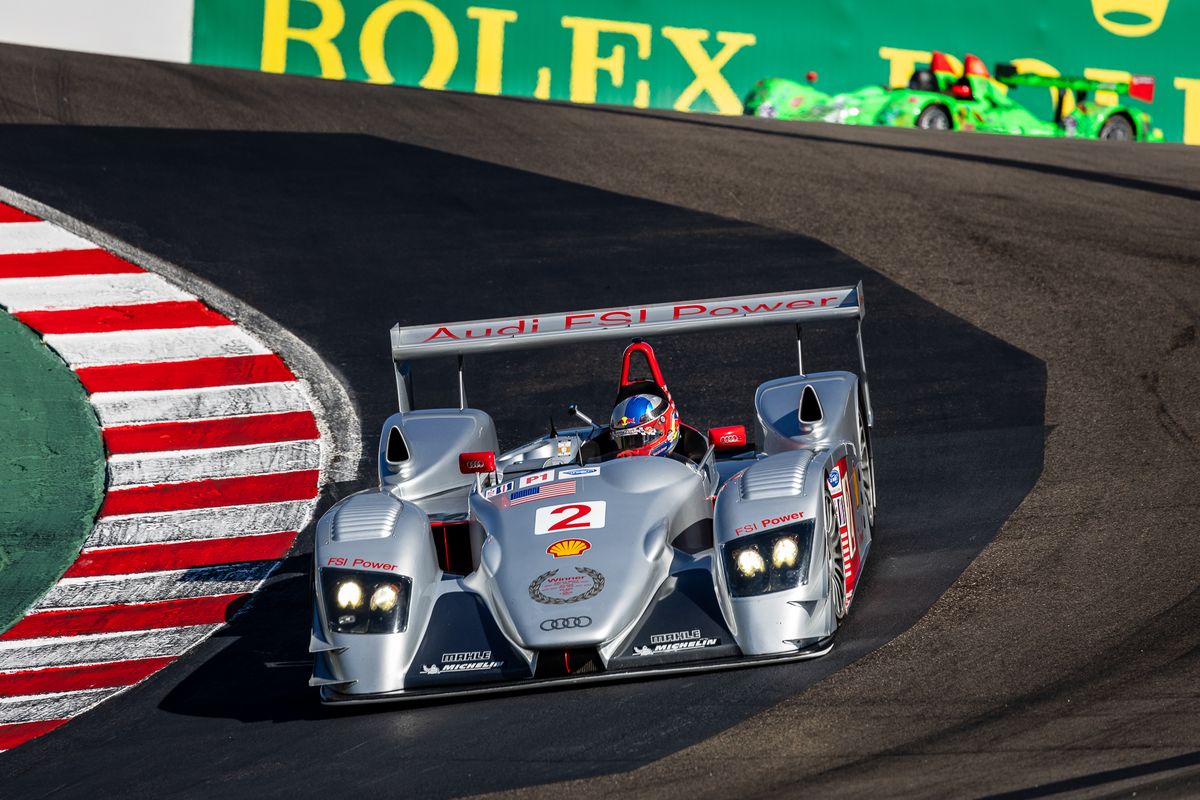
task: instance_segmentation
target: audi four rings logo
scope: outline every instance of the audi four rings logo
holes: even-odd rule
[[[550,619],[544,620],[540,625],[541,629],[546,631],[572,629],[589,627],[592,623],[592,619],[587,616],[582,616],[578,617],[573,617]]]

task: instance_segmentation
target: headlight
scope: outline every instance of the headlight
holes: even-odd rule
[[[411,578],[375,572],[365,572],[332,568],[319,568],[320,597],[330,630],[340,633],[396,633],[406,630],[411,584]]]
[[[399,597],[399,587],[394,584],[388,583],[379,586],[372,594],[370,602],[370,607],[372,611],[380,611],[386,613],[392,611],[396,605]]]
[[[794,567],[798,554],[798,544],[795,537],[791,536],[787,536],[776,539],[772,550],[772,563],[775,568]]]
[[[341,581],[338,585],[336,592],[336,602],[339,609],[347,610],[359,608],[362,604],[363,593],[361,585],[355,580],[351,578]]]
[[[735,558],[738,572],[743,576],[749,578],[753,577],[765,571],[765,563],[762,557],[755,548],[751,547],[742,549],[736,553]]]
[[[727,578],[731,595],[735,597],[753,596],[790,589],[806,582],[812,555],[813,520],[806,520],[762,533],[741,537],[722,546]]]

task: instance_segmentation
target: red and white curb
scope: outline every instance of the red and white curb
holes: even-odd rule
[[[313,514],[322,481],[322,442],[311,394],[276,353],[248,331],[165,277],[138,266],[55,224],[0,203],[0,306],[42,335],[80,379],[96,412],[107,453],[106,493],[95,525],[76,561],[15,626],[0,636],[0,752],[46,733],[154,673],[217,630],[276,567]]]

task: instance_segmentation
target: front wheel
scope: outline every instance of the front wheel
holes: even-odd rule
[[[1103,124],[1097,137],[1102,140],[1123,141],[1130,141],[1134,139],[1134,133],[1131,121],[1122,114],[1113,114]]]
[[[832,500],[827,487],[824,494],[825,501],[824,532],[827,544],[830,601],[836,621],[842,620],[846,614],[846,595],[845,572],[840,532]]]
[[[923,109],[917,118],[915,124],[916,128],[934,130],[950,130],[950,120],[949,115],[943,107],[936,105],[931,105]]]

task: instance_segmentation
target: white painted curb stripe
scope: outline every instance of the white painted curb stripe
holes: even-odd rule
[[[93,689],[51,694],[17,696],[0,698],[0,724],[55,720],[62,719],[80,714],[118,692],[124,687]]]
[[[184,541],[300,530],[314,511],[316,501],[305,500],[247,505],[106,517],[99,520],[85,543],[85,549]]]
[[[61,578],[27,614],[25,634],[100,628],[119,623],[176,626],[124,632],[75,634],[0,641],[0,673],[101,664],[156,657],[177,657],[222,627],[218,622],[233,609],[225,598],[250,594],[280,565],[277,559],[159,571]],[[158,543],[213,542],[173,551],[174,557],[196,556],[190,563],[213,562],[234,551],[279,556],[292,537],[274,536],[268,548],[223,548],[218,539],[269,534],[292,534],[305,528],[316,506],[316,499],[122,515],[98,519],[85,545],[88,550]],[[141,487],[223,478],[289,476],[315,480],[323,458],[321,440],[299,440],[175,451],[109,455],[106,489]],[[182,328],[48,335],[43,337],[73,369],[102,366],[117,370],[146,363],[185,376],[191,360],[272,354],[272,350],[240,326],[199,324]],[[89,398],[103,427],[169,422],[194,422],[293,411],[314,412],[320,431],[323,421],[310,402],[305,383],[291,380],[176,390],[92,393]],[[0,304],[12,311],[85,310],[89,318],[104,307],[193,300],[197,298],[152,272],[0,278]],[[0,723],[67,720],[128,687],[11,696],[0,703]],[[97,247],[60,227],[45,223],[0,223],[0,253],[52,252],[49,262],[72,265],[75,251]],[[44,686],[55,689],[54,674],[10,679],[10,691],[37,691]],[[146,562],[118,557],[88,562],[87,572],[107,563],[114,572]],[[87,235],[121,251],[124,247],[93,231]],[[177,601],[137,611],[139,603]],[[271,424],[260,429],[270,439]],[[180,624],[205,620],[214,624]]]
[[[0,227],[0,255],[23,254],[54,251],[87,250],[97,250],[96,245],[49,222],[48,221],[4,223]]]
[[[150,273],[121,273],[111,274],[0,279],[0,303],[13,312],[74,309],[118,305],[135,305],[171,301],[194,300],[194,296],[173,286],[160,277]],[[6,227],[0,223],[0,230]]]
[[[314,439],[280,443],[145,454],[123,454],[111,456],[108,461],[109,487],[117,487],[183,482],[203,479],[316,469],[320,467],[320,443]]]
[[[276,568],[277,563],[268,561],[126,575],[73,578],[63,578],[43,596],[35,606],[36,611],[70,608],[80,608],[234,594],[249,593]]]
[[[43,337],[74,368],[117,364],[166,362],[218,357],[256,355],[270,353],[269,349],[235,326],[224,325],[212,327],[204,327],[67,334],[48,334]]]
[[[295,381],[235,386],[208,387],[199,389],[144,391],[132,392],[100,392],[92,394],[91,399],[103,427],[154,422],[206,419],[253,414],[308,410],[308,401]]]
[[[63,637],[48,637],[0,642],[0,671],[16,671],[50,667],[70,666],[153,657],[175,656],[183,652],[221,627],[215,624],[150,630]]]

